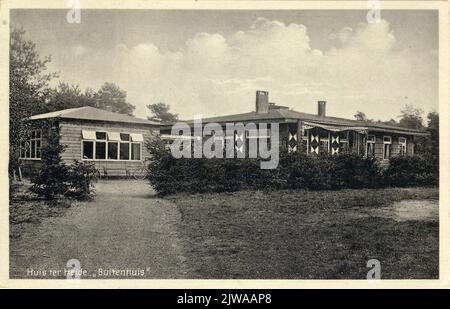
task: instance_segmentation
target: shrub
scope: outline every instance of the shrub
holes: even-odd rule
[[[372,157],[365,158],[355,154],[350,153],[348,154],[343,154],[331,157],[332,162],[330,174],[332,177],[331,183],[333,184],[333,188],[374,188],[381,185],[381,171],[378,163],[376,159]]]
[[[47,145],[42,148],[41,168],[38,174],[31,179],[32,183],[30,190],[35,193],[49,200],[52,200],[63,196],[68,198],[81,199],[88,199],[92,197],[94,193],[93,188],[93,183],[96,179],[97,171],[92,163],[86,162],[76,161],[72,164],[67,164],[62,161],[61,155],[66,146],[59,144],[59,127],[50,123],[48,127]]]
[[[389,166],[384,172],[383,176],[385,183],[391,186],[401,186],[399,187],[411,186],[434,185],[438,184],[439,176],[439,168],[438,161],[427,155],[418,155],[416,156],[400,156],[391,158]]]
[[[50,200],[65,193],[67,189],[66,181],[67,179],[68,169],[66,165],[62,162],[61,155],[65,148],[64,146],[59,144],[59,127],[50,123],[48,127],[47,143],[45,147],[42,147],[41,152],[42,156],[41,161],[41,168],[38,174],[34,176],[31,180],[33,184],[31,188],[31,191]]]
[[[94,196],[95,192],[93,184],[97,179],[98,171],[95,166],[92,162],[86,162],[75,160],[72,164],[68,166],[67,175],[67,189],[64,196],[80,200],[85,200],[90,199]]]
[[[438,170],[434,165],[422,157],[401,157],[392,159],[390,167],[383,173],[376,158],[364,158],[356,154],[346,154],[317,156],[298,153],[281,152],[278,168],[270,170],[261,170],[259,159],[222,159],[218,158],[210,159],[203,158],[193,159],[184,158],[178,159],[173,158],[169,150],[157,141],[152,145],[148,145],[149,149],[153,156],[153,160],[149,166],[148,179],[158,193],[164,195],[179,192],[199,193],[208,192],[227,192],[248,189],[253,190],[294,189],[329,190],[348,188],[375,188],[387,185],[396,186],[404,186],[425,185],[435,183]]]

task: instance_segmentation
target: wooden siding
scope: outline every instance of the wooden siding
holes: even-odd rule
[[[109,176],[126,176],[128,171],[134,170],[142,165],[142,160],[150,156],[144,143],[149,140],[153,134],[157,133],[157,129],[145,126],[134,124],[108,123],[77,121],[65,121],[60,123],[60,143],[67,146],[61,158],[68,163],[72,162],[74,160],[81,160],[82,152],[82,130],[103,131],[130,133],[139,133],[143,135],[144,141],[142,145],[142,154],[141,161],[125,161],[103,160],[87,160],[95,163],[95,165],[103,176],[105,170]]]
[[[407,135],[391,134],[386,132],[380,133],[382,132],[369,132],[370,135],[375,135],[375,157],[380,161],[381,165],[388,165],[389,160],[383,160],[383,153],[384,151],[383,144],[384,146],[383,139],[384,136],[390,136],[392,140],[391,147],[391,151],[390,156],[391,158],[400,154],[400,150],[399,137],[405,137],[407,141],[406,143],[407,147],[406,155],[413,155],[414,141],[413,136]]]

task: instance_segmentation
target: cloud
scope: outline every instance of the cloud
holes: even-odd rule
[[[78,57],[78,56],[82,56],[88,53],[89,49],[81,45],[77,45],[72,48],[72,50],[73,54]]]
[[[99,51],[87,60],[86,70],[93,73],[101,71],[95,78],[116,82],[127,91],[130,102],[137,106],[136,115],[143,116],[147,113],[145,105],[162,101],[167,103],[185,119],[201,113],[206,116],[253,111],[255,89],[269,90],[272,100],[300,111],[315,113],[317,100],[324,99],[328,101],[328,114],[351,117],[356,110],[361,110],[373,118],[391,118],[381,111],[388,109],[399,110],[404,103],[416,104],[425,109],[435,107],[437,103],[437,58],[431,51],[423,54],[396,49],[396,38],[388,22],[370,23],[361,23],[354,28],[346,27],[329,36],[330,44],[329,49],[319,50],[312,47],[306,26],[294,23],[288,24],[279,21],[257,18],[249,27],[226,36],[216,33],[199,33],[189,38],[177,51],[162,51],[150,41],[133,46],[118,45],[113,49]]]

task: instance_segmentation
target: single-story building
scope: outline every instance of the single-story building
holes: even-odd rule
[[[67,146],[62,154],[62,160],[70,164],[74,160],[78,160],[94,162],[96,167],[102,175],[115,176],[125,176],[141,166],[144,159],[150,156],[145,146],[145,142],[153,135],[159,134],[159,123],[122,114],[87,106],[83,107],[67,109],[33,116],[27,119],[31,128],[28,140],[20,142],[20,158],[25,175],[37,172],[41,164],[41,149],[46,143],[47,134],[44,123],[51,119],[53,124],[59,126],[60,138],[60,144]]]
[[[32,116],[28,119],[31,129],[28,140],[20,142],[20,155],[24,174],[30,174],[39,170],[41,162],[41,148],[46,142],[46,133],[43,129],[43,121],[50,120],[60,128],[60,143],[67,146],[61,158],[68,163],[74,160],[92,161],[102,174],[113,176],[124,176],[141,167],[144,160],[150,156],[145,146],[145,141],[161,132],[161,137],[165,136],[172,140],[171,130],[172,126],[113,112],[87,106]],[[414,154],[414,139],[419,136],[428,136],[425,131],[371,122],[367,122],[326,116],[326,101],[318,101],[318,111],[317,115],[298,112],[269,102],[269,94],[265,91],[256,91],[256,109],[252,112],[208,118],[202,120],[203,124],[218,123],[225,129],[226,123],[261,124],[279,123],[280,147],[292,152],[300,152],[310,154],[336,154],[348,152],[358,153],[363,156],[372,156],[380,160],[381,164],[387,164],[392,156]],[[232,142],[237,143],[246,151],[250,138],[271,138],[269,136],[245,134]]]
[[[203,126],[209,123],[219,123],[225,132],[225,123],[253,123],[257,125],[261,123],[279,123],[280,147],[292,152],[300,152],[310,154],[337,154],[347,152],[353,152],[365,156],[372,156],[380,160],[381,164],[387,164],[391,157],[399,155],[414,155],[414,139],[419,136],[428,136],[425,131],[373,122],[367,122],[327,116],[326,111],[326,101],[318,101],[318,114],[309,114],[295,111],[284,106],[280,106],[269,102],[269,93],[265,91],[256,91],[256,110],[252,112],[201,119]],[[173,139],[170,126],[162,126],[160,131],[162,136]],[[246,134],[242,144],[248,146],[248,139],[259,137]],[[189,125],[193,125],[193,121],[189,121]]]

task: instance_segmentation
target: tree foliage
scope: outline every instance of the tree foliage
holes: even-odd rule
[[[93,96],[93,100],[95,101],[95,107],[102,109],[110,109],[111,111],[124,114],[133,115],[133,111],[135,110],[135,106],[127,102],[127,93],[118,86],[113,83],[105,82],[101,87]]]
[[[60,82],[57,87],[51,90],[49,94],[49,98],[48,102],[45,106],[45,111],[48,112],[71,108],[75,108],[85,106],[90,106],[95,107],[94,92],[92,89],[86,89],[83,93],[78,85],[71,85],[64,82]]]
[[[354,116],[357,121],[362,121],[367,122],[368,120],[368,119],[365,113],[361,112],[362,111],[357,111],[355,115]]]
[[[423,110],[416,108],[411,105],[406,105],[401,111],[401,113],[399,123],[400,126],[412,129],[422,129],[423,127],[423,120],[422,113],[423,115]]]
[[[46,111],[48,112],[70,108],[75,108],[85,106],[89,106],[124,114],[132,115],[135,108],[135,106],[127,102],[127,96],[126,91],[123,90],[118,86],[111,82],[104,83],[98,91],[88,88],[83,92],[78,85],[71,85],[67,83],[60,82],[57,88],[51,90],[49,101],[45,107]]]
[[[37,50],[35,43],[25,38],[25,30],[12,27],[10,38],[9,107],[10,105],[9,130],[10,143],[9,166],[10,173],[19,166],[19,142],[28,137],[28,123],[23,120],[33,115],[65,109],[86,106],[90,106],[125,114],[132,115],[135,108],[132,104],[128,103],[126,98],[127,94],[115,84],[107,82],[97,91],[88,88],[84,92],[77,86],[62,82],[55,88],[50,88],[50,82],[57,77],[56,73],[47,73],[47,65],[51,60],[50,56],[41,57]]]
[[[42,166],[38,174],[32,178],[32,185],[31,190],[39,195],[43,196],[47,199],[52,199],[59,195],[63,195],[66,191],[66,187],[64,184],[67,174],[67,166],[62,163],[61,155],[65,148],[66,147],[59,143],[59,125],[50,121],[45,123],[41,123],[47,142],[45,146],[41,148],[42,156],[41,162]]]
[[[147,107],[151,112],[153,116],[147,118],[150,120],[166,123],[176,122],[178,119],[178,114],[171,113],[170,110],[170,105],[162,102],[158,102],[160,103],[151,104],[147,105]]]
[[[57,75],[53,73],[47,73],[47,64],[51,61],[50,57],[41,58],[33,42],[25,38],[25,31],[22,29],[12,28],[10,36],[9,99],[9,106],[10,110],[9,121],[9,139],[10,137],[9,165],[10,171],[17,168],[19,164],[18,156],[19,154],[18,149],[19,141],[25,137],[28,133],[27,126],[22,120],[34,114],[40,113],[45,110],[46,99],[49,93],[49,82]]]

